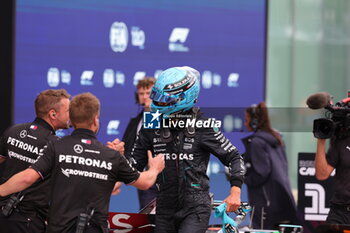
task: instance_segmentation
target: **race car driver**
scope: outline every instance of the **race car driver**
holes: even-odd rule
[[[234,145],[220,132],[219,128],[212,124],[208,128],[204,122],[210,120],[203,117],[198,108],[194,107],[200,90],[199,79],[200,75],[198,71],[189,67],[176,67],[168,69],[161,73],[152,89],[151,96],[152,101],[151,108],[153,112],[149,122],[145,122],[131,154],[131,163],[141,172],[147,163],[147,149],[155,153],[164,153],[166,165],[162,173],[158,176],[157,183],[159,191],[157,196],[156,219],[156,233],[172,233],[179,232],[204,233],[207,228],[211,212],[209,192],[209,179],[206,173],[209,160],[211,154],[215,155],[223,164],[229,168],[229,176],[231,187],[229,196],[224,200],[227,204],[227,212],[236,211],[240,204],[240,190],[245,172],[242,157]],[[158,128],[157,121],[168,126],[158,129],[147,129],[153,122]],[[186,125],[189,121],[196,124]]]

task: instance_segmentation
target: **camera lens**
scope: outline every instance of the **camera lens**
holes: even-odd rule
[[[317,138],[324,139],[331,138],[334,134],[336,126],[334,122],[333,121],[329,119],[325,119],[321,118],[322,119],[316,119],[314,122],[314,128],[313,132],[315,137]]]

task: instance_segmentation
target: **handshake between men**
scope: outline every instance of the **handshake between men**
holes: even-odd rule
[[[162,154],[157,154],[154,158],[152,155],[151,151],[148,151],[148,172],[159,174],[164,168],[165,166],[164,155]],[[125,143],[117,138],[111,142],[109,140],[106,145],[110,148],[115,150],[119,152],[120,154],[124,155],[124,147]],[[121,192],[120,188],[122,184],[121,182],[117,182],[114,187],[112,193],[113,195],[117,195]],[[152,183],[151,186],[155,183],[155,180],[151,179],[143,185],[145,185],[145,189],[141,184],[142,188],[137,187],[142,190],[147,190],[148,188],[149,182]]]

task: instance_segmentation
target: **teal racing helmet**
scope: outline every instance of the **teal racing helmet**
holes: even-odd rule
[[[152,111],[158,111],[163,114],[163,117],[166,117],[172,114],[177,113],[184,112],[192,108],[196,102],[199,94],[200,86],[199,82],[200,80],[200,73],[196,70],[190,67],[185,66],[183,67],[176,67],[170,68],[162,72],[157,79],[152,89],[150,96],[152,100],[151,107]]]

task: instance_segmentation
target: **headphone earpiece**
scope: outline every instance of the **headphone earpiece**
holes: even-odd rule
[[[249,125],[255,133],[257,131],[258,127],[258,122],[259,124],[256,108],[257,108],[257,104],[256,106],[255,104],[251,106],[252,111],[251,112],[251,118],[249,124]]]

